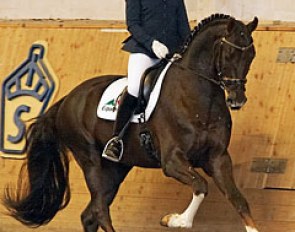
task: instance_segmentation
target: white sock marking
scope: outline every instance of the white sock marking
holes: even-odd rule
[[[248,226],[246,226],[246,231],[249,232],[257,232],[259,231],[255,228]]]
[[[176,214],[172,215],[168,223],[168,226],[171,227],[178,227],[191,228],[193,223],[194,218],[200,205],[204,199],[205,195],[203,194],[201,194],[197,195],[193,194],[193,198],[187,209],[181,214]]]

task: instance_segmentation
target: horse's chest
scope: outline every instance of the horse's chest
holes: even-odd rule
[[[194,142],[194,150],[199,150],[197,151],[205,150],[210,147],[210,148],[218,146],[227,146],[230,138],[231,130],[231,124],[225,122],[205,123],[201,121],[197,123],[195,134]]]
[[[228,131],[226,127],[213,128],[209,129],[209,128],[204,127],[201,129],[200,127],[197,132],[196,130],[196,135],[193,142],[193,145],[187,154],[188,158],[189,159],[191,164],[195,167],[201,167],[207,163],[212,155],[214,155],[214,153],[219,153],[224,151],[227,147],[229,143],[230,135],[229,129]]]

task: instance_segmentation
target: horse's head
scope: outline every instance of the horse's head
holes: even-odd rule
[[[237,20],[228,15],[220,14],[214,14],[209,17],[202,20],[194,29],[186,41],[180,54],[182,59],[179,63],[187,69],[192,71],[194,74],[222,87],[228,94],[226,101],[228,107],[232,109],[239,109],[244,105],[247,100],[245,93],[246,76],[249,70],[251,64],[255,56],[255,49],[253,44],[252,33],[256,28],[258,24],[258,19],[255,17],[253,21],[247,24]]]
[[[226,101],[227,105],[232,109],[239,109],[246,103],[247,99],[245,93],[246,76],[248,72],[253,59],[255,56],[255,49],[253,45],[253,40],[251,34],[256,28],[259,20],[255,17],[253,21],[246,25],[243,23],[232,18],[229,21],[227,25],[226,34],[220,39],[216,43],[215,50],[215,66],[217,70],[218,76],[221,83],[228,95]]]

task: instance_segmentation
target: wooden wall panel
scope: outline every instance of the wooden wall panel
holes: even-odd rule
[[[257,54],[250,71],[248,77],[247,91],[248,101],[244,108],[237,112],[232,112],[233,118],[233,130],[230,150],[236,166],[238,182],[243,186],[252,187],[294,188],[294,174],[295,170],[294,161],[294,135],[295,125],[292,119],[295,115],[294,94],[295,65],[291,63],[276,63],[278,52],[280,47],[294,47],[295,43],[295,32],[287,31],[259,31],[254,33],[254,38]],[[250,173],[251,162],[255,157],[284,158],[289,160],[285,174],[270,174]]]
[[[295,232],[295,198],[294,191],[289,191],[245,189],[249,187],[294,186],[294,163],[289,162],[288,176],[274,176],[268,177],[264,174],[250,173],[250,165],[253,157],[281,157],[285,155],[291,160],[294,149],[294,127],[292,119],[294,118],[294,64],[279,64],[275,63],[278,46],[294,46],[294,32],[284,31],[257,31],[254,36],[257,49],[257,55],[248,77],[247,93],[248,101],[245,107],[241,111],[232,113],[234,124],[233,133],[230,149],[232,155],[236,180],[250,203],[254,217],[257,221],[261,232],[271,231],[276,232]],[[38,27],[2,26],[0,28],[0,76],[1,80],[8,76],[27,56],[28,50],[33,42],[43,39],[49,43],[48,59],[57,75],[61,80],[59,92],[56,99],[60,98],[85,79],[104,74],[125,74],[128,55],[120,50],[122,40],[127,36],[127,32],[102,32],[99,27],[92,26],[88,27]],[[159,225],[160,218],[167,213],[179,212],[185,208],[191,199],[191,190],[172,179],[164,177],[160,170],[147,170],[135,168],[129,175],[123,184],[111,209],[114,224],[119,232],[153,232],[172,231]],[[230,231],[243,232],[244,228],[237,214],[210,180],[209,188],[210,193],[198,212],[193,229],[184,231],[215,232],[226,232]],[[75,232],[82,231],[80,223],[80,214],[86,206],[89,196],[81,171],[72,159],[70,173],[70,179],[73,196],[69,206],[57,215],[53,221],[46,227],[39,228],[35,231],[52,231]],[[21,165],[21,161],[4,159],[0,159],[0,194],[8,182],[15,182],[19,170]],[[0,204],[0,232],[10,232],[15,231],[28,232],[33,230],[24,227],[4,214],[5,210]]]
[[[109,74],[126,74],[128,54],[120,50],[121,43],[128,34],[126,33],[101,32],[99,28],[87,29],[78,29],[72,28],[64,29],[28,28],[10,27],[8,28],[0,28],[0,39],[1,43],[0,48],[0,76],[2,81],[6,77],[26,59],[30,48],[33,43],[40,40],[47,41],[49,45],[48,52],[48,59],[60,81],[60,90],[57,99],[59,99],[84,80],[100,75]]]

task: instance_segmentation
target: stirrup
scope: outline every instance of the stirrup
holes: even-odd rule
[[[122,159],[124,148],[122,139],[121,139],[117,136],[114,137],[108,141],[104,148],[102,155],[102,157],[109,160],[114,162],[118,162]],[[121,149],[120,148],[120,153],[118,157],[118,158],[111,157],[106,154],[106,151],[110,143],[114,141],[115,139],[116,141],[116,143],[120,143]]]

